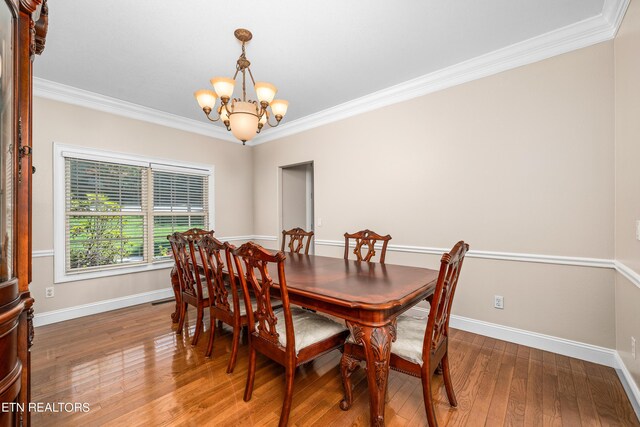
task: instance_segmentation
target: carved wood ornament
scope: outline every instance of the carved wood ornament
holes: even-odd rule
[[[285,245],[288,235],[290,238],[289,243],[286,245],[291,253],[300,253],[304,247],[305,249],[305,253],[307,256],[309,252],[310,244],[311,240],[314,235],[313,231],[306,232],[304,229],[298,227],[287,231],[285,230],[281,231],[283,235],[282,240],[281,250],[284,251],[285,249]],[[305,247],[305,238],[307,239]]]
[[[47,0],[43,0],[42,7],[41,6],[39,19],[35,23],[34,49],[32,50],[38,55],[42,54],[45,48],[46,38],[48,31],[48,9]]]
[[[274,255],[252,242],[248,242],[233,252],[236,258],[236,267],[239,275],[246,269],[244,276],[246,283],[250,285],[256,300],[255,320],[257,323],[258,336],[276,345],[279,345],[279,335],[276,329],[277,318],[274,312],[271,297],[271,289],[274,283],[269,273],[268,268],[269,262],[279,262],[284,260],[285,256],[282,252],[278,252]],[[244,260],[245,268],[241,267],[240,259]],[[257,270],[259,272],[260,280],[256,274]]]
[[[367,229],[352,234],[348,233],[344,233],[345,241],[345,249],[344,258],[348,259],[349,239],[355,239],[355,248],[352,253],[355,254],[358,261],[362,261],[369,262],[376,254],[375,245],[378,241],[382,241],[383,243],[380,256],[380,263],[384,263],[385,260],[387,245],[392,236],[388,235],[383,236]],[[362,251],[364,247],[367,251],[363,256]]]
[[[210,286],[209,293],[209,297],[213,299],[213,304],[227,311],[231,311],[231,307],[229,303],[229,294],[228,289],[224,281],[224,276],[223,272],[225,265],[222,258],[221,253],[225,248],[224,244],[211,235],[206,235],[198,242],[198,248],[202,259],[208,261],[203,263],[203,267],[207,280],[207,286]]]

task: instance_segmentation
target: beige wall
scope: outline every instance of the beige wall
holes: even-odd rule
[[[252,233],[253,224],[251,152],[247,147],[203,136],[67,104],[39,98],[34,98],[34,165],[38,168],[33,183],[33,251],[53,250],[53,142],[70,145],[170,159],[215,165],[215,231],[222,236],[248,235]],[[55,298],[44,298],[44,288],[53,284],[53,256],[33,258],[33,282],[30,288],[37,301],[35,306],[36,313],[40,313],[169,287],[168,270],[122,275],[83,281],[55,284]]]
[[[640,141],[640,3],[634,0],[630,4],[621,27],[615,40],[615,83],[616,109],[615,132],[616,195],[615,204],[616,210],[615,243],[616,259],[633,270],[636,274],[640,274],[640,242],[635,237],[635,221],[640,219]],[[638,385],[640,385],[640,288],[621,275],[616,276],[616,316],[617,350]],[[638,357],[634,360],[631,356],[631,335],[638,341]]]
[[[316,239],[339,240],[344,232],[367,228],[392,235],[394,244],[450,248],[458,239],[465,239],[476,250],[612,259],[614,255],[614,122],[613,45],[610,41],[327,125],[254,147],[254,234],[277,235],[277,168],[284,165],[314,160]],[[454,309],[455,314],[611,348],[615,345],[614,312],[614,273],[607,269],[474,259],[466,264]],[[437,256],[391,253],[388,261],[436,267]],[[501,311],[493,308],[493,294],[505,295],[505,309]],[[338,248],[317,246],[316,253],[340,256]]]

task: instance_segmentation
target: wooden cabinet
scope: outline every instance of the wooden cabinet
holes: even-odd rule
[[[29,286],[31,279],[31,199],[32,173],[31,156],[32,68],[34,56],[43,51],[48,23],[48,10],[45,0],[9,0],[0,0],[0,405],[0,426],[30,425],[28,406],[30,399],[30,349],[33,337],[33,299],[30,295]]]

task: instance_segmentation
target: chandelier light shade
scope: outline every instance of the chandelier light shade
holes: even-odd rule
[[[196,91],[194,95],[200,107],[210,121],[215,122],[221,120],[229,131],[244,144],[261,131],[265,124],[274,127],[278,126],[288,110],[288,101],[278,99],[274,99],[277,92],[276,86],[267,82],[255,82],[250,67],[250,61],[246,58],[245,49],[245,44],[252,39],[252,33],[245,29],[237,29],[234,33],[235,37],[242,42],[242,52],[236,64],[236,70],[233,78],[221,77],[215,77],[210,80],[214,90],[205,89]],[[246,92],[246,77],[247,71],[253,85],[257,101],[247,99]],[[238,73],[242,75],[242,98],[232,98]],[[276,121],[274,125],[270,120],[272,115]],[[218,97],[220,101],[220,105],[216,107]],[[217,117],[211,117],[214,110]]]
[[[198,90],[195,94],[199,106],[203,109],[207,108],[211,110],[215,107],[216,100],[218,96],[215,91],[209,90]]]

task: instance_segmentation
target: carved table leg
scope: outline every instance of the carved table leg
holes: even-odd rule
[[[345,351],[342,356],[340,366],[342,380],[343,384],[344,392],[344,399],[340,403],[340,408],[345,411],[349,409],[352,405],[353,400],[353,396],[351,378],[352,373],[358,368],[360,364],[359,360],[353,358]]]
[[[363,346],[365,351],[367,367],[367,378],[370,401],[370,422],[371,426],[384,426],[384,420],[385,400],[389,371],[389,367],[391,344],[396,338],[395,318],[391,323],[383,326],[373,327],[347,322],[355,341]]]
[[[180,315],[180,292],[179,281],[176,267],[174,266],[171,271],[170,275],[171,279],[171,284],[175,297],[175,311],[171,314],[171,318],[173,323],[178,323]]]

